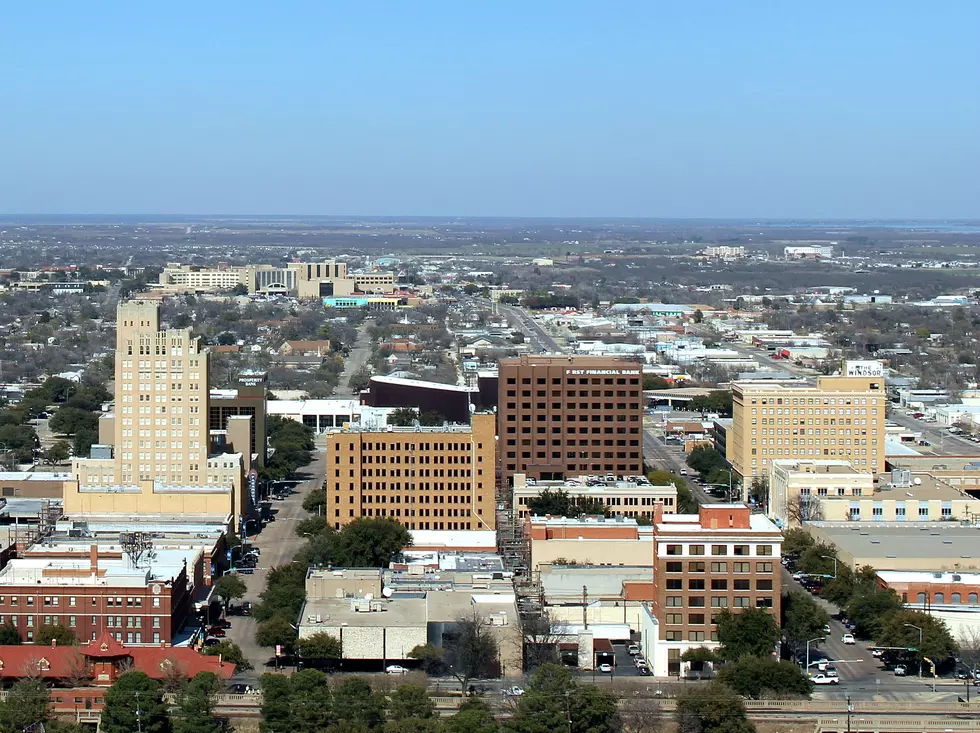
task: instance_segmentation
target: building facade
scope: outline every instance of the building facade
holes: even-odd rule
[[[642,434],[643,401],[641,364],[610,357],[525,355],[499,361],[498,392],[498,410],[499,460],[502,485],[509,486],[515,473],[522,473],[534,479],[559,480],[572,476],[591,473],[618,476],[643,475]]]
[[[493,530],[495,526],[495,452],[494,415],[487,413],[474,413],[471,426],[360,428],[356,426],[327,434],[326,501],[328,522],[339,528],[360,517],[393,518],[412,530]]]
[[[701,505],[699,514],[664,515],[653,526],[654,599],[650,609],[656,620],[657,638],[643,638],[643,648],[652,663],[654,675],[680,675],[681,656],[687,649],[702,646],[717,648],[717,616],[726,609],[736,613],[745,608],[765,608],[779,620],[781,584],[781,533],[773,523],[760,514],[754,514],[743,504]]]
[[[675,485],[652,485],[643,477],[644,481],[607,481],[597,477],[593,480],[543,481],[529,485],[524,474],[514,474],[512,504],[516,518],[523,520],[531,514],[529,503],[544,491],[563,492],[572,500],[588,500],[604,506],[608,515],[635,518],[651,518],[655,515],[656,507],[661,505],[664,513],[675,513],[677,504],[677,489]]]
[[[779,459],[771,462],[768,487],[767,515],[782,527],[799,526],[802,522],[825,518],[831,503],[844,499],[848,504],[857,497],[871,497],[875,491],[874,477],[871,473],[856,470],[845,460],[791,460]]]
[[[885,471],[885,414],[887,397],[883,377],[828,376],[819,378],[815,385],[766,384],[762,382],[736,382],[732,383],[733,403],[733,421],[726,440],[727,460],[743,479],[743,486],[746,490],[755,477],[767,476],[774,460],[845,460],[856,470],[877,474]]]

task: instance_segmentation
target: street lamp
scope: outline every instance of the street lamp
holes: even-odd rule
[[[833,578],[836,579],[837,577],[838,560],[836,556],[821,556],[822,559],[832,559],[834,563],[834,569]]]
[[[923,628],[919,626],[909,623],[904,623],[903,626],[917,629],[919,634],[919,644],[917,650],[918,654],[920,658],[919,663],[919,678],[921,681],[922,675],[922,650]]]
[[[806,671],[809,675],[810,659],[810,643],[821,641],[826,638],[822,636],[806,641]]]

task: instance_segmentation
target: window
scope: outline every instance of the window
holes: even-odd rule
[[[773,608],[773,597],[758,597],[756,600],[756,608]]]
[[[968,603],[971,604],[977,604],[978,602],[978,594],[976,593],[970,593],[968,596]]]
[[[666,555],[682,555],[682,546],[674,544],[675,545],[666,545]]]
[[[705,641],[705,631],[689,631],[689,641]]]
[[[748,556],[750,553],[750,545],[734,545],[734,549],[733,554],[737,556]]]
[[[705,583],[704,579],[690,579],[688,582],[688,590],[705,590]]]
[[[727,545],[712,545],[711,554],[715,556],[723,556],[727,554]]]
[[[683,622],[683,614],[677,613],[667,613],[665,619],[666,617],[666,624],[671,625],[681,625]]]
[[[734,608],[746,608],[750,607],[750,597],[735,597],[733,601]]]
[[[688,571],[691,573],[705,573],[705,563],[702,561],[692,561],[688,563]]]
[[[739,591],[746,591],[751,590],[751,581],[748,579],[735,579],[734,582],[733,589]]]
[[[770,562],[756,562],[756,571],[759,573],[772,573],[773,568],[773,564]]]
[[[728,583],[727,579],[712,579],[711,584],[711,590],[728,590]]]
[[[705,554],[705,545],[689,545],[689,555],[700,556]]]
[[[711,572],[716,573],[726,573],[728,570],[728,562],[711,562]]]
[[[945,599],[944,593],[938,591],[935,595],[935,600],[933,601],[937,604],[941,604],[945,602],[944,597]]]
[[[961,599],[961,594],[959,593],[953,593],[951,597],[951,603],[955,604],[959,604],[962,602]]]
[[[672,561],[674,562],[666,562],[666,572],[671,573],[678,573],[683,572],[683,562]]]
[[[756,590],[772,591],[773,587],[773,581],[770,579],[758,579],[756,585]]]
[[[773,552],[773,545],[757,545],[756,550],[756,554],[759,556],[772,556]]]
[[[733,565],[733,571],[736,573],[750,573],[750,563],[746,562],[734,562]]]
[[[728,608],[728,596],[721,596],[719,597],[711,597],[711,604],[712,608]],[[714,621],[711,622],[714,623]]]
[[[665,603],[666,607],[683,607],[683,598],[679,596],[668,596]]]
[[[691,625],[703,625],[705,622],[705,615],[702,613],[693,613],[688,615],[688,623]]]
[[[701,608],[705,607],[705,598],[702,596],[690,596],[688,599],[688,607],[695,608]]]
[[[666,590],[683,590],[683,579],[679,578],[671,578],[666,580]]]
[[[682,632],[678,630],[674,631],[665,631],[665,641],[682,641]]]

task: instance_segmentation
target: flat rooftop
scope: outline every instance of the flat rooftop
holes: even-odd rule
[[[969,473],[975,473],[980,479],[980,454],[971,456],[927,455],[917,452],[913,454],[908,454],[893,458],[889,455],[889,463],[895,467],[908,468],[914,471],[947,471]]]
[[[762,514],[749,514],[749,529],[722,526],[712,529],[701,524],[699,515],[687,514],[663,514],[661,522],[657,524],[657,531],[667,534],[685,533],[711,535],[720,535],[749,532],[782,534],[775,524]],[[741,504],[718,503],[709,505],[711,509],[718,509],[733,508],[744,509],[745,505]]]
[[[13,482],[32,481],[36,482],[61,481],[68,481],[72,479],[72,472],[40,472],[18,471],[0,471],[0,482]]]
[[[904,558],[915,559],[918,566],[923,560],[935,560],[937,570],[961,560],[969,567],[975,567],[980,561],[980,528],[951,522],[810,522],[814,533],[832,543],[845,553],[864,562],[869,562],[874,566],[874,558],[896,561]]]
[[[476,391],[474,388],[458,385],[453,385],[430,381],[387,376],[372,376],[370,381],[385,384],[410,387],[431,389],[446,392],[453,392],[469,394]]]
[[[908,487],[892,487],[887,483],[883,482],[879,484],[873,498],[877,500],[916,500],[920,501],[939,500],[945,501],[962,500],[975,500],[970,495],[953,487],[949,484],[928,474],[921,474],[915,473],[912,478],[913,484]]]
[[[980,586],[980,573],[972,572],[953,572],[945,571],[941,572],[921,571],[894,571],[884,570],[877,572],[877,576],[884,582],[890,585],[897,583],[920,583],[940,585],[949,585],[961,582],[965,585]]]
[[[779,465],[793,472],[817,474],[856,475],[863,473],[852,467],[849,463],[842,461],[801,460],[785,459],[778,459],[772,462],[773,466]],[[871,476],[870,471],[866,475]]]

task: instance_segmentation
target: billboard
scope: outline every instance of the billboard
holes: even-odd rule
[[[844,362],[844,375],[850,377],[879,377],[884,376],[884,370],[882,362],[878,361],[868,360],[859,361],[855,360],[849,360]]]
[[[257,470],[253,469],[249,471],[247,478],[249,493],[251,498],[252,506],[257,506],[257,497],[258,475]]]

